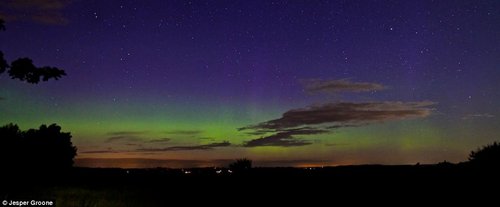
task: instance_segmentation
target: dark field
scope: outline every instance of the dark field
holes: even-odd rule
[[[244,199],[254,202],[264,199],[279,200],[281,195],[285,195],[289,198],[304,199],[310,196],[339,199],[339,195],[357,194],[384,195],[403,194],[416,191],[432,196],[453,192],[476,192],[487,189],[482,187],[498,183],[498,169],[476,168],[464,165],[446,164],[438,165],[420,165],[416,166],[404,165],[393,166],[373,165],[331,167],[319,168],[254,168],[241,172],[228,173],[229,169],[223,168],[169,169],[160,168],[152,169],[116,169],[76,168],[69,172],[46,175],[36,175],[29,173],[10,175],[4,175],[1,190],[1,196],[3,200],[54,200],[57,206],[168,206],[173,202],[194,203],[206,201],[210,203],[216,203],[225,197]]]

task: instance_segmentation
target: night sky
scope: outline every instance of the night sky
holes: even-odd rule
[[[55,66],[65,70],[68,75],[59,80],[31,84],[13,80],[5,73],[0,75],[0,124],[17,123],[22,129],[35,128],[43,124],[56,123],[73,135],[73,142],[78,148],[77,164],[85,166],[151,167],[200,166],[220,165],[225,159],[251,158],[257,166],[309,166],[367,164],[409,164],[465,161],[470,151],[499,139],[500,71],[500,0],[471,1],[236,1],[181,1],[147,0],[138,1],[64,0],[0,0],[0,17],[6,21],[6,31],[0,32],[0,48],[9,62],[21,57],[30,57],[36,66]],[[108,162],[99,158],[139,158]],[[164,162],[143,159],[169,160]]]

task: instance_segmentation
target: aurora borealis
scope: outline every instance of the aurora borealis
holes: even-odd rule
[[[279,1],[162,1],[34,0],[30,1],[2,0],[0,4],[0,17],[6,21],[6,31],[0,32],[0,47],[9,61],[22,57],[31,57],[36,65],[56,66],[65,70],[68,75],[57,81],[44,82],[34,85],[10,79],[6,74],[0,74],[0,124],[17,123],[22,129],[35,128],[43,124],[56,123],[73,135],[73,142],[78,148],[78,158],[135,158],[141,162],[145,159],[186,161],[186,166],[217,165],[226,160],[245,157],[253,160],[257,166],[310,166],[364,164],[408,164],[465,161],[471,150],[499,139],[500,123],[498,118],[500,71],[500,1]],[[152,164],[126,163],[122,161],[116,166],[150,166]]]

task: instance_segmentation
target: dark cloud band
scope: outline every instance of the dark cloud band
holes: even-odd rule
[[[247,142],[242,146],[246,147],[269,146],[280,146],[285,147],[302,146],[312,144],[311,142],[304,140],[298,139],[293,135],[308,135],[326,133],[330,130],[321,129],[317,129],[310,127],[303,127],[301,128],[297,128],[284,130],[280,130],[276,133],[271,135],[256,139]]]
[[[244,146],[248,147],[263,146],[301,146],[311,144],[307,141],[294,139],[294,135],[306,135],[326,133],[338,128],[358,126],[375,123],[389,121],[422,118],[429,116],[433,109],[431,107],[437,103],[426,101],[422,102],[369,102],[359,103],[347,102],[331,103],[290,110],[284,113],[281,118],[268,121],[240,128],[237,130],[248,130],[257,135],[263,135],[270,132],[274,134],[256,139],[246,142]]]
[[[378,83],[364,82],[352,82],[348,79],[332,80],[310,79],[305,80],[300,81],[306,92],[311,93],[332,93],[355,92],[366,92],[383,90],[387,88],[387,87],[383,85]]]
[[[225,141],[218,143],[214,143],[202,145],[186,146],[177,146],[162,148],[141,148],[136,151],[139,151],[155,152],[168,151],[178,151],[197,150],[211,150],[215,148],[232,146],[231,145],[231,143],[226,141]]]
[[[0,17],[8,21],[21,20],[28,20],[44,24],[55,25],[65,25],[70,21],[64,16],[63,11],[71,2],[70,0],[4,0],[0,5]]]

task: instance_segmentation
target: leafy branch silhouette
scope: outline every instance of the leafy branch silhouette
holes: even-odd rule
[[[40,82],[40,80],[45,81],[52,79],[58,80],[60,77],[67,75],[65,71],[56,67],[45,66],[43,67],[37,67],[33,64],[33,60],[29,58],[19,58],[11,63],[10,66],[4,56],[4,52],[0,51],[0,75],[6,71],[12,79],[18,79],[18,80],[32,84],[36,84]],[[0,31],[5,31],[6,29],[4,20],[0,18]]]

